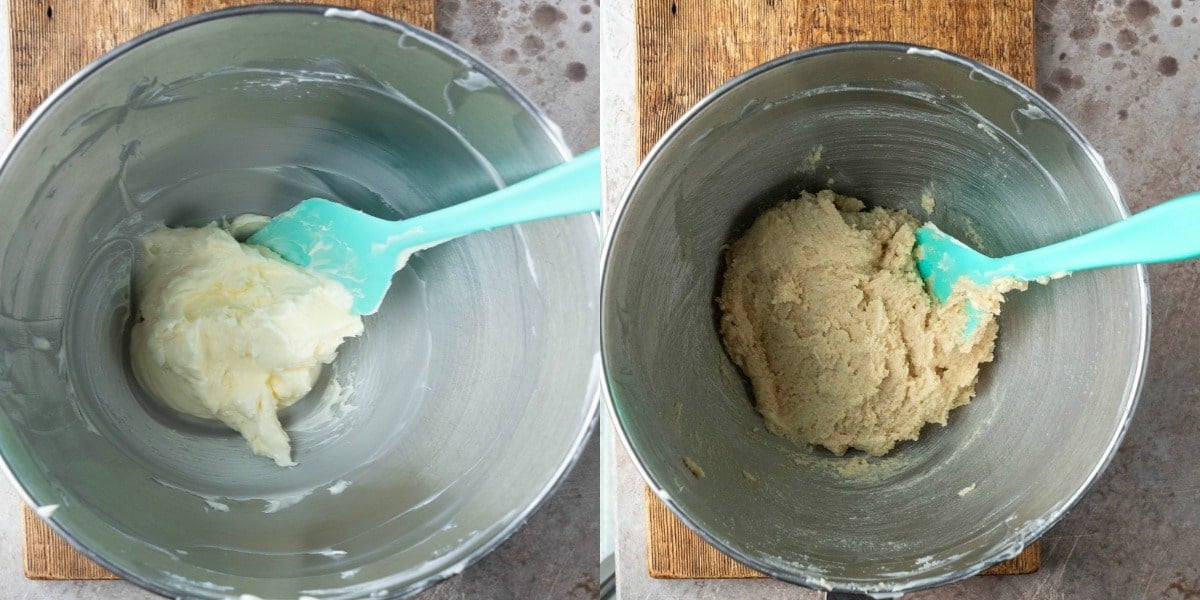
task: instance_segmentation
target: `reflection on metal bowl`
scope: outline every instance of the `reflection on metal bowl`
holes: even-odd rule
[[[250,453],[241,437],[216,423],[182,417],[144,395],[127,367],[131,269],[135,269],[139,236],[159,225],[198,225],[247,213],[275,214],[310,196],[333,198],[382,217],[399,218],[459,202],[559,163],[569,154],[556,129],[526,99],[478,60],[430,33],[369,15],[301,6],[260,6],[201,15],[151,32],[108,54],[64,85],[29,119],[0,168],[0,445],[8,472],[34,507],[58,506],[48,521],[89,556],[137,584],[170,596],[355,597],[376,593],[404,596],[460,571],[519,527],[570,468],[592,426],[598,394],[598,224],[593,216],[551,220],[466,237],[420,254],[398,277],[381,311],[366,319],[366,334],[347,343],[310,395],[283,413],[298,466],[284,469]]]
[[[1016,553],[1052,525],[1075,503],[1112,457],[1133,413],[1147,356],[1149,301],[1145,270],[1137,267],[1092,271],[1011,296],[1002,310],[995,362],[984,366],[974,402],[953,412],[947,426],[927,426],[920,440],[903,444],[882,460],[834,456],[766,433],[746,385],[722,348],[714,317],[723,245],[731,241],[766,207],[805,190],[828,189],[925,218],[922,195],[937,199],[929,219],[948,232],[1001,256],[1074,236],[1126,216],[1126,209],[1099,156],[1066,119],[1033,92],[986,66],[935,50],[896,44],[865,43],[822,47],[777,59],[742,75],[701,101],[652,149],[619,206],[604,258],[601,305],[602,349],[611,408],[619,433],[651,487],[679,517],[729,556],[774,577],[816,588],[890,595],[962,579]]]

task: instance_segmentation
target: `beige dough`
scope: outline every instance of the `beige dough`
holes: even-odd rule
[[[999,311],[999,295],[983,289],[959,290],[945,305],[938,305],[926,294],[912,255],[918,222],[906,213],[877,208],[866,212],[861,201],[826,190],[783,203],[764,212],[728,250],[726,271],[718,303],[722,311],[721,332],[727,353],[751,380],[756,406],[772,433],[821,446],[839,455],[854,447],[877,457],[890,451],[898,441],[916,439],[925,423],[945,424],[950,410],[971,401],[981,364],[992,360],[997,326],[993,315]],[[968,296],[989,311],[971,340],[963,340],[964,304]]]

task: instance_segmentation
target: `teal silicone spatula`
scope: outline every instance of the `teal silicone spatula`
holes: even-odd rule
[[[465,235],[499,227],[548,218],[597,211],[601,207],[600,156],[598,147],[527,179],[472,200],[401,221],[389,221],[377,218],[340,204],[318,198],[308,199],[276,217],[248,239],[248,243],[266,247],[290,262],[320,272],[345,286],[354,299],[352,310],[357,314],[372,314],[378,309],[391,283],[392,276],[405,266],[410,256],[416,252]]]
[[[1194,192],[1166,202],[1084,235],[1037,249],[1002,258],[989,258],[929,224],[917,229],[915,255],[917,268],[932,296],[940,302],[948,300],[955,282],[964,276],[983,286],[1001,278],[1011,278],[1021,281],[1030,281],[1084,270],[1115,266],[1176,261],[1200,257],[1200,192]],[[967,337],[978,322],[978,309],[968,306]]]

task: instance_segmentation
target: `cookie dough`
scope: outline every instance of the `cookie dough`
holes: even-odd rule
[[[971,401],[981,364],[992,360],[997,327],[994,316],[999,310],[999,294],[979,288],[956,294],[940,306],[926,292],[912,256],[918,222],[906,213],[879,208],[866,211],[862,202],[827,190],[782,203],[764,212],[727,251],[725,273],[718,301],[721,312],[721,333],[726,352],[751,381],[756,407],[773,433],[826,448],[839,456],[852,447],[878,457],[890,451],[899,441],[916,439],[925,423],[945,424],[950,411]],[[964,339],[964,305],[969,296],[988,311],[971,339]]]
[[[312,390],[323,365],[332,362],[343,340],[363,332],[362,319],[351,312],[352,297],[342,285],[288,262],[262,247],[240,244],[227,229],[213,224],[200,228],[161,228],[142,238],[144,264],[134,282],[139,321],[132,327],[130,351],[134,374],[148,393],[172,408],[197,417],[218,419],[244,436],[255,454],[273,459],[280,467],[293,465],[289,437],[276,414]],[[238,219],[228,228],[246,234],[266,221]]]

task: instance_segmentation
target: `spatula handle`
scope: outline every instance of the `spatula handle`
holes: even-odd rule
[[[1072,272],[1105,267],[1177,261],[1200,257],[1200,192],[1194,192],[1160,204],[1130,217],[1081,236],[1035,250],[1015,255],[1002,260],[1015,266],[1017,272],[1029,280],[1064,272]]]
[[[406,232],[419,231],[419,235],[406,238],[411,245],[450,239],[485,230],[547,218],[599,211],[601,204],[601,176],[599,147],[583,153],[568,161],[528,178],[475,199],[399,222],[396,227]]]

